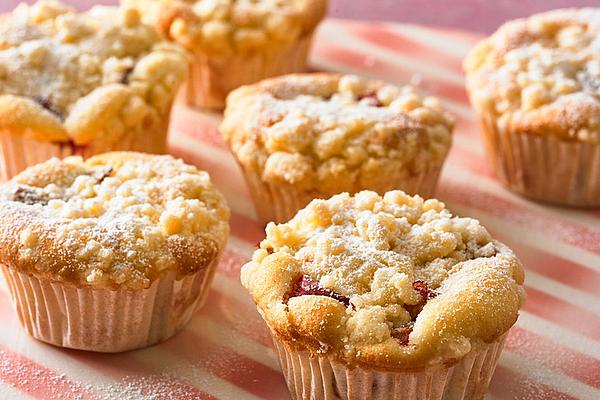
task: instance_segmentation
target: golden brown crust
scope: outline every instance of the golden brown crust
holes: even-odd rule
[[[86,161],[74,156],[61,161],[56,159],[31,167],[0,187],[0,217],[3,223],[0,227],[0,263],[45,279],[72,284],[114,288],[123,286],[134,289],[147,287],[167,270],[175,270],[179,278],[198,271],[210,265],[223,249],[227,238],[229,211],[223,198],[212,185],[207,174],[169,156],[153,156],[139,153],[117,152],[93,157]]]
[[[34,139],[40,140],[57,141],[68,141],[69,137],[66,130],[63,125],[62,121],[49,111],[45,109],[33,100],[24,97],[5,94],[0,96],[0,129],[9,131],[13,133],[25,136],[29,136]]]
[[[346,191],[352,193],[365,188],[376,190],[386,186],[390,177],[406,179],[433,165],[441,165],[450,147],[453,119],[441,107],[435,98],[422,98],[410,87],[398,87],[379,81],[363,79],[350,75],[317,73],[313,74],[294,74],[266,80],[237,89],[229,95],[224,119],[220,130],[245,171],[258,175],[262,180],[271,184],[290,184],[307,191],[316,191],[324,196]]]
[[[554,137],[562,140],[600,143],[600,121],[597,117],[600,107],[600,57],[597,50],[597,39],[600,32],[600,8],[556,10],[508,22],[495,33],[478,44],[464,61],[467,74],[467,85],[472,103],[478,112],[493,117],[501,129],[509,129],[520,133]]]
[[[87,12],[79,14],[58,2],[41,1],[31,6],[22,4],[11,14],[4,17],[5,22],[0,31],[0,128],[12,134],[26,134],[40,141],[61,142],[72,142],[77,145],[85,145],[97,139],[115,144],[126,135],[164,125],[177,89],[187,74],[188,57],[184,50],[162,40],[154,28],[140,22],[140,17],[136,10],[96,7]]]
[[[520,262],[506,246],[492,239],[485,229],[472,219],[453,217],[441,202],[408,196],[399,191],[388,192],[384,197],[366,191],[351,197],[343,193],[325,201],[316,199],[287,224],[268,225],[266,238],[252,260],[242,268],[241,282],[249,290],[265,320],[274,334],[289,347],[335,358],[351,366],[359,365],[384,370],[401,370],[420,369],[428,365],[454,362],[482,343],[489,343],[504,335],[515,322],[524,297],[523,287],[524,274]],[[307,275],[322,292],[298,291],[298,281]],[[424,299],[422,291],[417,291],[418,283],[434,294]],[[403,329],[408,332],[403,339],[395,334]]]
[[[310,35],[326,14],[328,0],[294,0],[282,2],[269,0],[262,0],[254,2],[214,1],[199,0],[195,1],[167,0],[121,0],[122,4],[138,9],[143,15],[145,21],[155,26],[168,38],[182,45],[190,51],[217,57],[240,53],[259,51],[266,47],[279,46],[293,42],[302,37]]]

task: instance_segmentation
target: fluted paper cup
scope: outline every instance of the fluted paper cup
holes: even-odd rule
[[[490,344],[482,344],[452,365],[434,365],[419,371],[382,371],[359,367],[351,368],[327,356],[311,356],[308,352],[291,349],[283,342],[274,337],[274,341],[282,370],[292,398],[296,400],[464,400],[483,399],[504,344],[505,335]]]
[[[166,121],[155,129],[139,130],[131,132],[117,142],[105,142],[100,139],[79,147],[71,142],[51,142],[33,139],[19,134],[15,134],[7,130],[0,130],[0,181],[7,181],[26,168],[45,161],[53,157],[63,158],[68,156],[77,155],[86,158],[106,152],[115,151],[134,151],[159,154],[166,153],[166,147],[168,124],[168,116]]]
[[[483,137],[488,157],[498,179],[509,189],[524,196],[540,201],[578,207],[600,207],[600,144],[560,140],[554,137],[534,135],[502,128],[497,125],[493,116],[485,116],[481,117]]]
[[[120,352],[149,346],[167,340],[185,327],[195,312],[204,302],[218,262],[216,258],[207,268],[185,277],[179,280],[175,279],[175,273],[171,271],[155,281],[149,288],[136,290],[128,289],[112,289],[76,286],[35,277],[2,265],[2,270],[19,318],[23,326],[30,335],[39,340],[62,347],[100,352]]]
[[[199,108],[224,109],[227,94],[237,87],[259,81],[263,79],[285,74],[305,71],[313,34],[302,37],[298,41],[285,46],[271,46],[260,50],[223,57],[212,57],[200,52],[194,54],[193,61],[188,80],[185,85],[185,89],[188,105]]]
[[[312,200],[316,198],[327,199],[332,194],[316,191],[308,191],[290,184],[265,182],[258,173],[244,170],[244,176],[260,223],[265,225],[269,222],[281,223],[289,221],[299,210],[303,208]],[[439,163],[428,167],[416,174],[407,177],[402,170],[397,171],[396,177],[391,176],[382,184],[367,185],[360,190],[372,190],[383,194],[389,190],[400,189],[412,195],[418,194],[425,198],[433,196],[442,167]]]

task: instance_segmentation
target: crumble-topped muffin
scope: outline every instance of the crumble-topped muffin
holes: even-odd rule
[[[524,297],[522,266],[511,250],[497,241],[474,219],[453,216],[438,200],[410,196],[401,191],[391,191],[382,196],[370,191],[363,191],[352,197],[345,192],[328,200],[314,200],[288,223],[267,225],[267,235],[249,263],[242,268],[242,283],[251,293],[277,344],[285,373],[294,398],[308,398],[305,393],[321,393],[321,398],[336,398],[332,392],[345,399],[345,386],[352,386],[350,380],[373,372],[366,392],[358,390],[350,398],[369,398],[385,388],[370,385],[373,379],[384,386],[407,377],[411,372],[442,373],[440,387],[427,393],[451,393],[453,385],[471,385],[477,394],[482,396],[492,374],[505,334],[515,322]],[[468,364],[469,370],[480,355],[479,363],[489,357],[485,369],[474,369],[471,377],[452,370]],[[309,378],[299,377],[288,368],[299,363]],[[464,377],[444,387],[445,374]],[[346,378],[345,367],[353,371],[354,378]],[[331,382],[331,373],[338,379]]]
[[[600,165],[600,52],[600,8],[556,10],[509,22],[490,37],[480,42],[466,59],[467,85],[473,105],[482,118],[486,142],[499,177],[513,190],[538,199],[574,205],[599,205],[600,181],[593,173]],[[552,182],[548,182],[547,176],[553,176]]]
[[[138,8],[146,21],[156,26],[170,39],[182,45],[197,56],[188,87],[189,102],[194,105],[205,107],[222,108],[228,92],[236,87],[269,77],[303,70],[314,30],[325,15],[327,0],[194,0],[190,1],[172,0],[122,0],[123,4]]]
[[[451,144],[453,118],[441,108],[438,100],[432,97],[422,97],[410,86],[400,87],[355,76],[320,73],[321,74],[290,75],[264,81],[238,89],[229,96],[224,120],[220,129],[245,173],[261,219],[282,222],[290,218],[313,198],[330,196],[345,191],[353,193],[366,188],[382,193],[397,187],[412,193],[432,194],[443,162]],[[280,199],[262,199],[267,192],[276,198],[278,188],[283,192]],[[295,201],[285,195],[293,190]],[[277,209],[277,203],[282,203],[282,210]]]
[[[108,325],[113,324],[108,333],[95,330],[95,322],[81,331],[90,336],[98,332],[100,343],[84,343],[86,338],[78,337],[68,339],[49,331],[57,327],[38,327],[32,334],[42,340],[68,347],[83,348],[100,351],[116,351],[131,348],[132,344],[127,337],[114,343],[115,348],[101,336],[127,335],[117,329],[119,318],[128,318],[126,311],[147,312],[146,320],[125,324],[125,329],[141,329],[134,338],[135,348],[165,339],[185,324],[205,295],[228,235],[229,210],[222,195],[212,185],[208,174],[171,157],[127,152],[115,152],[96,156],[84,161],[79,157],[70,157],[63,160],[53,159],[28,169],[0,187],[0,264],[19,306],[34,299],[23,299],[22,281],[35,282],[44,294],[38,301],[45,302],[50,314],[56,311],[57,289],[76,296],[71,306],[91,307],[91,319],[98,312],[106,313],[102,320]],[[118,309],[98,310],[80,298],[82,293],[105,296],[118,304],[127,295],[138,309],[125,309],[122,316]],[[147,324],[155,324],[152,307],[160,307],[161,318],[169,318],[169,323],[152,329],[168,332],[153,339],[140,335],[149,334]],[[49,322],[38,315],[23,317],[43,324]],[[62,321],[61,329],[71,326],[69,321]]]
[[[55,1],[41,1],[31,6],[22,3],[11,13],[1,17],[0,38],[0,138],[3,142],[4,159],[8,159],[3,172],[5,180],[28,166],[55,156],[78,154],[86,156],[113,149],[128,149],[164,153],[170,108],[177,90],[187,74],[188,59],[184,50],[164,41],[153,27],[143,24],[137,11],[131,8],[95,7],[87,12],[78,14],[72,9]]]

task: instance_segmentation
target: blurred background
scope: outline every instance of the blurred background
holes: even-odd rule
[[[600,6],[600,0],[498,0],[494,1],[486,0],[418,0],[409,1],[397,0],[330,0],[330,16],[334,17],[369,20],[384,20],[416,23],[449,28],[469,30],[485,33],[491,33],[502,23],[507,20],[555,8],[591,6]],[[82,10],[93,4],[116,4],[119,0],[62,0]],[[9,11],[21,1],[17,0],[0,0],[0,12]],[[31,3],[36,1],[25,1]]]

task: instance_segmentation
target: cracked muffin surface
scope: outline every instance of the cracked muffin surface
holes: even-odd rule
[[[240,88],[230,94],[220,130],[244,169],[260,175],[263,181],[273,183],[279,182],[331,195],[344,191],[355,192],[364,189],[378,190],[388,187],[390,177],[409,177],[417,175],[432,165],[441,165],[450,147],[454,121],[434,97],[421,97],[410,86],[400,87],[379,81],[363,79],[356,76],[321,73],[289,75],[268,80]]]
[[[0,128],[48,142],[71,142],[77,145],[85,145],[97,139],[113,143],[117,142],[131,130],[151,130],[166,123],[175,93],[187,74],[188,57],[184,50],[162,40],[155,29],[142,23],[139,13],[133,9],[96,6],[86,12],[78,14],[72,9],[56,1],[41,1],[31,6],[22,3],[12,13],[1,16],[0,39]]]
[[[562,140],[592,143],[600,143],[600,37],[600,9],[596,8],[555,10],[508,22],[495,33],[478,44],[465,61],[465,69],[467,73],[467,85],[473,105],[479,112],[494,115],[497,119],[496,123],[503,128],[535,135],[555,137]]]
[[[414,368],[459,359],[481,343],[490,343],[504,335],[515,322],[524,299],[522,266],[511,250],[497,241],[474,219],[453,216],[438,200],[410,196],[400,191],[390,191],[383,196],[364,190],[354,196],[342,193],[327,200],[314,200],[288,223],[267,225],[267,235],[249,263],[242,268],[242,283],[250,292],[273,334],[292,348],[330,356],[350,365],[367,365],[379,369]]]
[[[78,157],[70,157],[63,160],[54,159],[27,169],[8,182],[0,186],[0,219],[4,222],[0,228],[0,263],[35,276],[76,285],[114,288],[123,287],[134,289],[147,288],[167,270],[175,271],[178,279],[206,268],[218,256],[225,245],[229,230],[229,210],[222,195],[212,185],[208,174],[171,157],[127,152],[115,152],[93,157],[85,161]]]
[[[268,47],[284,46],[297,40],[301,37],[310,34],[325,15],[327,0],[198,0],[192,1],[170,0],[122,0],[122,4],[143,10],[144,19],[158,27],[168,37],[190,50],[216,56],[227,56],[235,53],[256,51]]]

